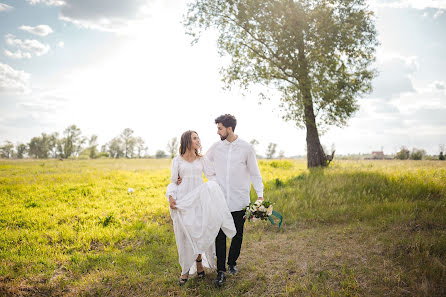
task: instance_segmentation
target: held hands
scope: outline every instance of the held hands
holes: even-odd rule
[[[181,177],[178,176],[177,185],[180,185],[182,181]]]
[[[171,196],[169,196],[169,205],[171,209],[177,209],[176,204],[176,203],[175,199]]]
[[[262,197],[258,197],[257,200],[262,201],[265,199]]]

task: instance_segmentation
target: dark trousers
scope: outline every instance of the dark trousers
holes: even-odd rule
[[[243,217],[245,213],[243,210],[239,211],[231,212],[234,222],[236,230],[236,235],[232,238],[228,258],[227,265],[236,265],[236,262],[239,256],[243,238],[243,231],[245,219]],[[216,238],[216,245],[217,267],[217,271],[226,271],[225,263],[226,257],[226,236],[221,228]]]

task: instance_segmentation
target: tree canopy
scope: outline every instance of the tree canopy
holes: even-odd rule
[[[220,71],[226,86],[238,85],[246,90],[253,85],[261,85],[273,87],[281,93],[280,105],[284,113],[283,118],[295,122],[298,127],[307,128],[307,150],[309,167],[326,165],[326,158],[319,140],[318,125],[332,125],[343,126],[358,108],[357,98],[371,91],[371,82],[376,72],[369,67],[374,60],[375,48],[377,44],[373,13],[368,10],[364,0],[197,0],[190,3],[185,22],[187,33],[195,37],[194,42],[198,40],[203,31],[212,28],[218,31],[218,50],[221,55],[230,55],[231,63]],[[261,98],[267,97],[267,93],[260,93]]]

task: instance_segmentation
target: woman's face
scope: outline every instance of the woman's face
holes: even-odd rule
[[[200,141],[199,137],[197,133],[193,132],[191,135],[191,149],[194,150],[199,150],[201,147]]]

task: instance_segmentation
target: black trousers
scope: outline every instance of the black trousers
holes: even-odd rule
[[[229,252],[227,264],[230,265],[236,265],[236,262],[239,256],[243,238],[243,231],[245,219],[243,217],[246,212],[242,210],[240,211],[231,212],[234,222],[236,230],[236,235],[232,238]],[[226,236],[221,228],[216,238],[216,245],[217,267],[217,271],[226,271],[225,263],[226,257]]]

